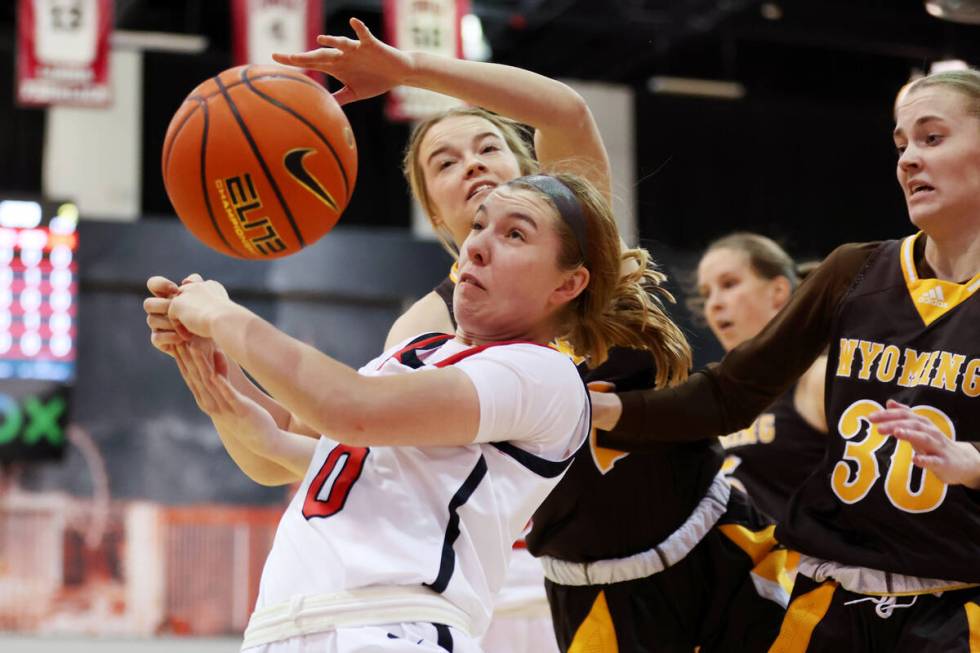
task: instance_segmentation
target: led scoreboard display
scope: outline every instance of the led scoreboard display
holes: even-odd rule
[[[75,378],[78,285],[76,256],[78,212],[74,205],[30,200],[0,198],[0,461],[60,457],[63,449],[71,386]]]

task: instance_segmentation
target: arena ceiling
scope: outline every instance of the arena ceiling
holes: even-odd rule
[[[599,0],[472,0],[473,11],[480,16],[495,60],[530,68],[547,75],[643,85],[653,74],[736,80],[748,85],[795,87],[819,84],[823,93],[861,94],[864,88],[876,93],[879,80],[890,86],[896,74],[948,57],[958,57],[980,66],[980,26],[952,23],[929,16],[919,0]],[[228,3],[211,0],[116,0],[117,26],[126,29],[205,34],[213,51],[229,50]],[[323,0],[327,25],[342,28],[349,15],[357,15],[379,29],[382,0]],[[12,36],[15,2],[0,7],[0,28]],[[978,0],[958,0],[968,5]]]

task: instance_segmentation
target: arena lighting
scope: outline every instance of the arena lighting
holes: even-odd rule
[[[746,93],[745,88],[741,83],[728,81],[659,76],[654,76],[647,81],[647,88],[651,93],[658,94],[684,95],[731,100],[743,99]]]
[[[475,14],[465,14],[461,20],[461,38],[463,54],[464,59],[476,61],[488,61],[491,56],[491,50],[487,41],[484,35],[481,19]]]
[[[969,69],[969,65],[964,61],[956,59],[950,59],[933,62],[929,69],[929,74],[947,71],[960,70],[965,70]]]
[[[925,10],[931,15],[937,18],[954,22],[980,25],[980,0],[924,0]]]
[[[31,229],[38,226],[41,222],[42,218],[42,209],[39,203],[33,201],[5,200],[0,202],[0,226],[11,228],[20,228]]]

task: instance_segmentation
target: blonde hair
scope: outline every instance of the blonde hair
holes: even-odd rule
[[[656,269],[648,252],[641,248],[622,250],[620,237],[609,204],[598,190],[581,176],[566,173],[549,174],[561,182],[576,196],[586,222],[586,242],[580,245],[572,230],[564,220],[557,221],[561,245],[557,264],[563,269],[573,269],[582,264],[589,270],[590,279],[586,288],[564,311],[561,336],[567,340],[577,354],[586,357],[590,367],[596,367],[606,360],[609,348],[616,346],[650,351],[657,365],[656,386],[672,385],[684,380],[692,363],[691,348],[679,327],[673,323],[664,308],[664,302],[675,302],[673,297],[663,286],[667,276]],[[558,211],[551,199],[536,188],[518,178],[507,185],[535,192]],[[622,274],[623,262],[635,264],[627,274]]]
[[[763,235],[749,232],[735,232],[714,241],[709,245],[704,254],[720,249],[728,249],[745,253],[748,257],[750,266],[755,274],[762,279],[771,280],[781,276],[786,278],[790,282],[792,289],[796,288],[800,280],[797,266],[793,260],[780,245],[773,240]]]
[[[443,246],[454,258],[458,258],[458,248],[446,225],[434,223],[435,209],[426,189],[424,169],[420,160],[420,149],[422,141],[430,129],[444,119],[463,116],[477,117],[488,121],[500,131],[509,150],[515,155],[522,176],[538,172],[539,166],[525,132],[529,129],[520,123],[478,107],[462,107],[448,110],[427,119],[417,124],[411,134],[403,156],[402,168],[412,194],[419,203],[429,218],[438,237]]]
[[[918,79],[908,84],[900,90],[896,103],[900,101],[912,93],[929,87],[943,87],[958,93],[966,98],[968,102],[967,109],[968,113],[980,120],[980,71],[972,69],[952,70],[934,73]]]
[[[766,236],[751,232],[735,232],[712,241],[701,255],[702,260],[710,252],[721,249],[727,249],[747,255],[750,269],[757,277],[768,281],[784,276],[789,282],[792,290],[796,289],[804,275],[792,258],[777,242]],[[705,299],[699,295],[696,289],[696,282],[690,283],[692,292],[685,304],[695,317],[698,324],[704,326]]]

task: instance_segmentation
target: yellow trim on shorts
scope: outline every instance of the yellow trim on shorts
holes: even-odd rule
[[[795,580],[800,554],[796,551],[780,548],[770,552],[754,567],[752,571],[766,580],[774,583],[778,583],[787,594],[791,594]]]
[[[809,645],[814,630],[827,613],[831,604],[833,595],[837,588],[837,583],[832,581],[826,581],[813,590],[794,599],[790,604],[781,626],[779,634],[768,653],[805,653]]]
[[[579,626],[566,653],[618,653],[619,649],[614,627],[603,590],[600,591],[589,613]]]
[[[753,531],[743,526],[736,524],[719,524],[718,529],[737,545],[752,559],[753,565],[758,564],[773,548],[777,543],[774,537],[775,524],[758,531]]]
[[[980,605],[974,602],[968,602],[963,606],[967,617],[969,636],[969,653],[980,653]]]

